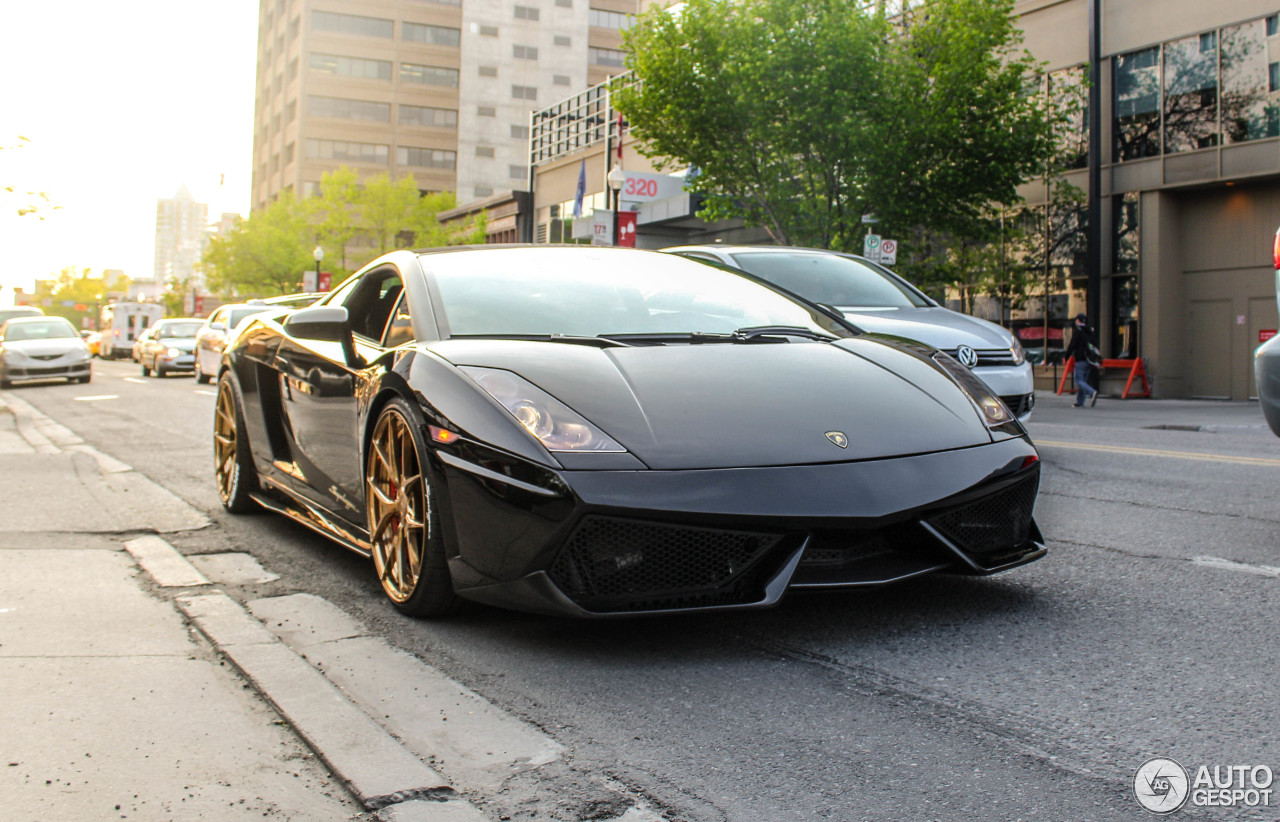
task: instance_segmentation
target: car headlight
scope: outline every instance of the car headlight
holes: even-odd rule
[[[26,358],[22,353],[16,350],[5,350],[3,353],[3,358],[5,363],[10,365],[25,362]]]
[[[499,369],[465,366],[459,369],[473,380],[502,405],[549,451],[626,452],[625,448],[569,407],[526,380],[511,372]]]
[[[945,370],[977,406],[988,428],[997,428],[1012,422],[1017,423],[1012,413],[981,379],[974,375],[972,371],[944,352],[937,352],[933,357],[934,361]]]
[[[179,349],[175,348],[168,348],[166,352],[167,356],[172,359],[175,359],[181,356],[183,352]]]
[[[1011,351],[1014,366],[1021,366],[1026,360],[1026,352],[1020,341],[1015,335],[1012,342]]]

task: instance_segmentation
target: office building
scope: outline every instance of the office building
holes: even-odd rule
[[[386,172],[394,179],[410,174],[421,191],[456,191],[460,203],[528,186],[529,112],[622,70],[621,33],[637,9],[637,0],[261,0],[251,206],[258,210],[287,190],[304,197],[316,193],[323,174],[346,164],[363,178]]]

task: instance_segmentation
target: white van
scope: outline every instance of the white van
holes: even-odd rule
[[[104,359],[132,356],[134,342],[144,331],[163,316],[163,308],[159,303],[117,302],[102,307],[99,319],[99,330],[101,334],[99,349],[99,356]]]

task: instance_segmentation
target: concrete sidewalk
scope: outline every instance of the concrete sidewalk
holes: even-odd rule
[[[377,774],[378,788],[404,786],[387,779],[386,754],[399,744],[382,730],[354,729],[356,742],[381,754],[337,769],[326,750],[323,761],[280,714],[207,638],[209,620],[178,611],[198,601],[228,602],[199,570],[155,535],[202,528],[209,524],[199,512],[140,474],[84,444],[76,435],[12,397],[18,415],[0,398],[0,713],[0,815],[4,822],[114,819],[483,820],[474,808],[450,795],[420,801],[391,794],[370,802],[360,767]],[[416,785],[441,785],[431,770],[406,753],[399,775]],[[334,689],[324,715],[355,712]],[[282,645],[264,648],[287,663],[290,651]],[[293,689],[305,676],[294,672],[286,684]],[[301,692],[312,703],[314,691]]]

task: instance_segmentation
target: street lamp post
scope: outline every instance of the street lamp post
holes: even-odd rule
[[[612,226],[612,240],[611,244],[615,246],[619,245],[618,230],[619,226],[620,193],[625,181],[625,173],[619,164],[612,167],[607,176],[608,185],[613,193]]]
[[[320,290],[321,263],[325,254],[324,249],[318,244],[313,250],[313,257],[316,263],[316,276],[314,288],[313,290],[318,291]]]

